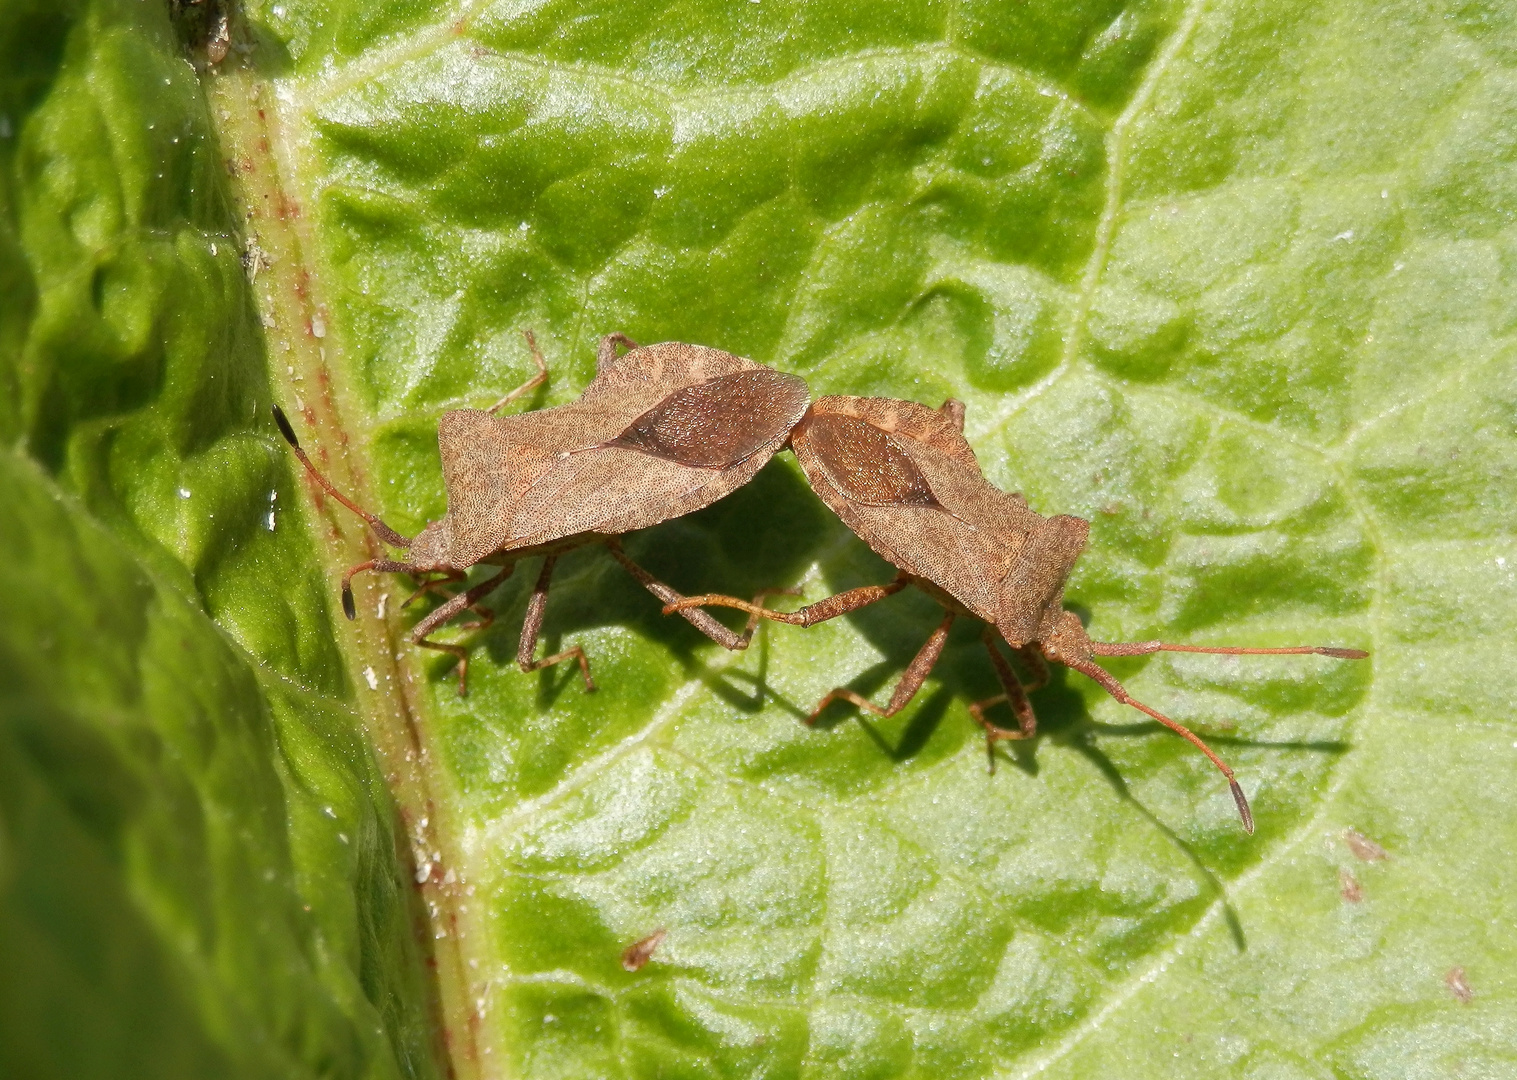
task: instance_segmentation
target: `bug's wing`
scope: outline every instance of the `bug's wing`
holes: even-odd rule
[[[920,446],[978,472],[979,466],[973,451],[962,433],[962,403],[950,402],[958,408],[947,411],[932,409],[918,403],[899,399],[834,396],[821,399],[817,402],[817,411],[860,419],[890,434],[906,446]]]
[[[525,494],[511,529],[513,546],[528,546],[583,532],[619,534],[701,509],[748,481],[785,441],[806,410],[808,393],[804,381],[742,360],[743,368],[698,384],[679,387],[602,442],[560,458]]]
[[[717,377],[708,381],[678,389],[654,407],[635,419],[626,429],[603,445],[631,449],[687,467],[724,469],[740,463],[771,441],[777,430],[793,427],[805,410],[808,398],[806,384],[795,376],[764,368],[754,368]]]
[[[814,490],[873,550],[909,573],[933,583],[980,617],[994,622],[999,610],[998,585],[1019,552],[1033,519],[1042,520],[1020,498],[994,489],[962,455],[939,445],[939,439],[912,438],[909,427],[888,431],[865,419],[866,411],[853,403],[881,401],[891,405],[911,405],[879,399],[829,399],[818,401],[791,439],[796,455]]]
[[[448,557],[454,565],[468,566],[494,551],[531,546],[517,525],[539,538],[558,539],[584,530],[582,523],[617,516],[650,523],[706,505],[752,475],[735,476],[725,488],[703,475],[638,476],[636,464],[615,472],[595,471],[591,449],[619,438],[636,449],[676,462],[742,462],[771,442],[773,414],[754,398],[780,402],[786,432],[804,410],[806,393],[803,382],[719,350],[679,343],[666,343],[633,350],[606,366],[577,401],[553,408],[503,417],[464,409],[445,414],[438,429],[452,528]],[[720,403],[701,400],[700,386],[726,379],[726,393],[734,393],[743,401],[744,415],[719,417],[721,422],[702,431],[698,416]],[[560,505],[533,503],[527,497],[544,481],[544,491],[561,491]],[[565,469],[607,490],[587,490],[584,483],[566,486]],[[764,386],[765,380],[780,380],[780,386]]]
[[[886,431],[864,420],[840,414],[818,413],[806,425],[805,439],[809,456],[835,489],[852,504],[874,507],[930,507],[942,509],[926,477],[900,443]]]
[[[934,537],[923,535],[911,543],[942,545],[934,549],[913,547],[914,572],[938,585],[978,614],[990,614],[1004,638],[1016,644],[1038,639],[1044,620],[1062,610],[1063,586],[1088,539],[1089,522],[1066,514],[1047,518],[1030,509],[1020,494],[1003,492],[984,479],[951,414],[927,409],[913,403],[873,398],[849,399],[849,413],[889,427],[891,436],[920,471],[942,510],[975,529],[979,535],[971,540],[940,524]]]

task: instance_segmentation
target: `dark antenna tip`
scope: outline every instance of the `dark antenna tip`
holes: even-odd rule
[[[1360,660],[1368,658],[1369,653],[1363,650],[1347,648],[1334,648],[1324,647],[1318,650],[1322,655],[1347,660]]]
[[[276,402],[272,407],[275,421],[284,439],[293,447],[299,449],[299,444],[293,429],[283,411]]]
[[[1255,830],[1254,821],[1250,806],[1240,784],[1234,779],[1230,779],[1230,789],[1241,817],[1244,829],[1251,836]]]
[[[349,584],[345,581],[342,588],[342,605],[345,616],[349,621],[353,621],[356,617],[356,607],[353,593]]]

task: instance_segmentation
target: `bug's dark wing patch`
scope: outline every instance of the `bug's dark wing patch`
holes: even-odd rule
[[[818,463],[841,493],[853,501],[872,506],[894,505],[940,507],[926,478],[908,455],[887,432],[864,420],[849,416],[813,413],[806,427],[807,442]]]
[[[725,468],[743,461],[791,428],[806,410],[807,385],[797,377],[767,369],[740,371],[676,390],[631,423],[620,435],[601,445],[632,449],[686,466],[702,468]]]

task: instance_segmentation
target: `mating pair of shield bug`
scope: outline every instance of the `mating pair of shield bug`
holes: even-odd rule
[[[807,722],[839,698],[879,716],[892,716],[913,699],[941,654],[954,619],[971,616],[986,623],[982,638],[1004,693],[969,706],[992,752],[996,741],[1032,738],[1037,722],[1026,693],[1046,682],[1048,659],[1089,676],[1120,702],[1135,707],[1196,745],[1227,778],[1246,830],[1254,830],[1248,802],[1232,771],[1194,732],[1135,699],[1094,658],[1170,651],[1230,654],[1314,654],[1362,660],[1363,650],[1320,647],[1216,647],[1090,640],[1077,616],[1063,607],[1063,586],[1088,537],[1088,522],[1065,514],[1048,519],[986,481],[962,432],[965,406],[952,399],[936,410],[911,402],[884,398],[824,397],[811,404],[803,380],[714,349],[674,342],[640,348],[623,334],[608,335],[599,345],[596,377],[576,402],[502,418],[494,410],[546,379],[546,365],[527,334],[539,374],[488,409],[446,412],[438,429],[449,511],[411,540],[339,493],[308,461],[283,413],[274,408],[280,430],[321,489],[366,519],[383,542],[407,552],[404,560],[370,560],[344,573],[343,610],[353,618],[351,576],[365,570],[406,573],[422,580],[418,593],[465,580],[467,568],[480,563],[500,567],[493,576],[448,598],[413,628],[412,642],[458,656],[459,694],[466,692],[467,652],[463,646],[430,641],[429,633],[467,608],[486,626],[494,614],[479,604],[525,557],[545,557],[525,615],[517,662],[527,672],[573,657],[593,690],[588,661],[579,647],[534,660],[554,560],[570,548],[600,542],[648,591],[728,650],[746,648],[761,617],[805,627],[859,609],[915,585],[947,610],[882,709],[847,687],[826,694]],[[683,597],[626,557],[617,539],[622,534],[703,508],[747,482],[788,441],[815,493],[866,543],[900,570],[891,583],[851,589],[789,613],[723,594]],[[736,633],[702,610],[707,605],[739,608],[750,615],[743,633]],[[1001,728],[986,717],[985,709],[1006,702],[1018,726]],[[1031,686],[1020,681],[996,639],[1009,647],[1032,675]]]

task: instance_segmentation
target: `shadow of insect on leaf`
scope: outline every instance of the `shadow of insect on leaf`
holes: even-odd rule
[[[915,709],[895,745],[891,746],[878,729],[878,725],[861,712],[854,717],[869,737],[893,761],[900,762],[908,760],[919,754],[939,726],[948,707],[955,695],[948,687],[942,687]],[[883,682],[883,675],[878,681]]]
[[[938,730],[950,705],[956,700],[971,702],[989,697],[998,686],[984,663],[980,637],[971,625],[954,625],[942,656],[931,675],[938,688],[924,700],[908,706],[899,714],[906,722],[893,744],[881,721],[836,701],[812,726],[826,730],[854,720],[892,761],[906,761],[920,753]],[[848,688],[869,698],[895,676],[909,662],[927,631],[941,615],[926,597],[908,593],[895,600],[895,610],[866,606],[844,617],[885,656],[846,684]],[[1030,777],[1038,775],[1037,747],[1046,736],[1058,741],[1071,728],[1088,719],[1084,699],[1069,686],[1064,669],[1054,669],[1047,683],[1030,695],[1040,718],[1040,731],[1031,739],[996,745],[994,753]],[[855,580],[873,572],[871,568],[854,569],[862,562],[852,550],[848,569],[827,579],[827,587],[840,591],[854,586]],[[957,737],[969,738],[973,729],[954,729]],[[794,708],[795,715],[804,719],[808,710]]]
[[[1243,926],[1236,910],[1227,896],[1223,881],[1200,857],[1192,845],[1180,836],[1134,796],[1120,772],[1110,758],[1089,741],[1088,735],[1094,724],[1071,737],[1068,744],[1078,753],[1092,763],[1118,794],[1119,798],[1130,804],[1174,845],[1194,867],[1204,881],[1211,898],[1221,902],[1224,919],[1236,948],[1241,952],[1246,951],[1247,943]]]
[[[760,711],[768,700],[772,700],[787,710],[799,712],[799,706],[785,698],[767,684],[770,658],[770,645],[766,628],[760,627],[756,633],[755,644],[749,651],[757,656],[756,672],[715,670],[693,658],[690,663],[701,682],[716,697],[739,712],[751,714]],[[742,689],[739,684],[748,684],[749,690]]]
[[[706,605],[737,608],[755,617],[807,627],[858,611],[915,586],[942,606],[943,617],[906,666],[885,706],[846,686],[836,687],[821,699],[807,721],[814,723],[832,703],[843,700],[879,718],[890,718],[905,709],[943,657],[956,619],[971,618],[982,624],[981,640],[1002,692],[970,703],[968,712],[985,733],[989,768],[994,772],[996,742],[1034,740],[1039,720],[1028,696],[1048,683],[1050,662],[1086,675],[1118,702],[1142,712],[1198,749],[1226,780],[1244,831],[1254,832],[1253,812],[1232,768],[1189,728],[1134,697],[1098,659],[1148,656],[1162,651],[1222,655],[1321,655],[1343,660],[1368,659],[1364,650],[1334,646],[1239,646],[1150,641],[1109,642],[1090,639],[1080,618],[1063,603],[1065,583],[1088,541],[1090,522],[1070,515],[1047,517],[1033,510],[1021,494],[1001,491],[986,480],[964,434],[965,406],[951,399],[935,410],[911,401],[831,395],[814,401],[790,433],[790,444],[813,490],[863,541],[898,570],[891,582],[854,587],[791,611],[769,609],[732,595],[704,594],[664,605],[667,615]],[[991,720],[986,710],[1004,706],[1017,726]]]
[[[1342,740],[1266,740],[1219,734],[1207,734],[1208,742],[1220,745],[1341,755],[1352,749],[1352,744]],[[1112,736],[1145,736],[1164,732],[1163,726],[1155,722],[1147,721],[1130,724],[1111,724],[1092,720],[1086,725],[1089,731]]]
[[[736,583],[738,592],[756,593],[776,582],[797,580],[829,539],[836,523],[815,500],[793,466],[772,460],[746,485],[719,502],[690,515],[643,530],[624,539],[627,556],[680,591],[707,590],[719,583]],[[605,627],[622,627],[640,639],[662,646],[689,675],[701,679],[734,708],[753,713],[778,697],[765,680],[768,665],[766,635],[760,632],[754,645],[759,654],[758,674],[712,670],[700,656],[706,637],[685,622],[665,618],[648,602],[641,586],[593,549],[578,549],[558,557],[552,597],[541,632],[545,652],[556,652],[577,635]],[[505,668],[515,663],[516,645],[532,589],[532,567],[504,582],[494,595],[498,619],[474,640],[493,664]],[[539,672],[538,706],[550,705],[571,679],[545,669]],[[742,617],[726,620],[741,629]],[[446,668],[442,663],[429,674],[438,675]]]

